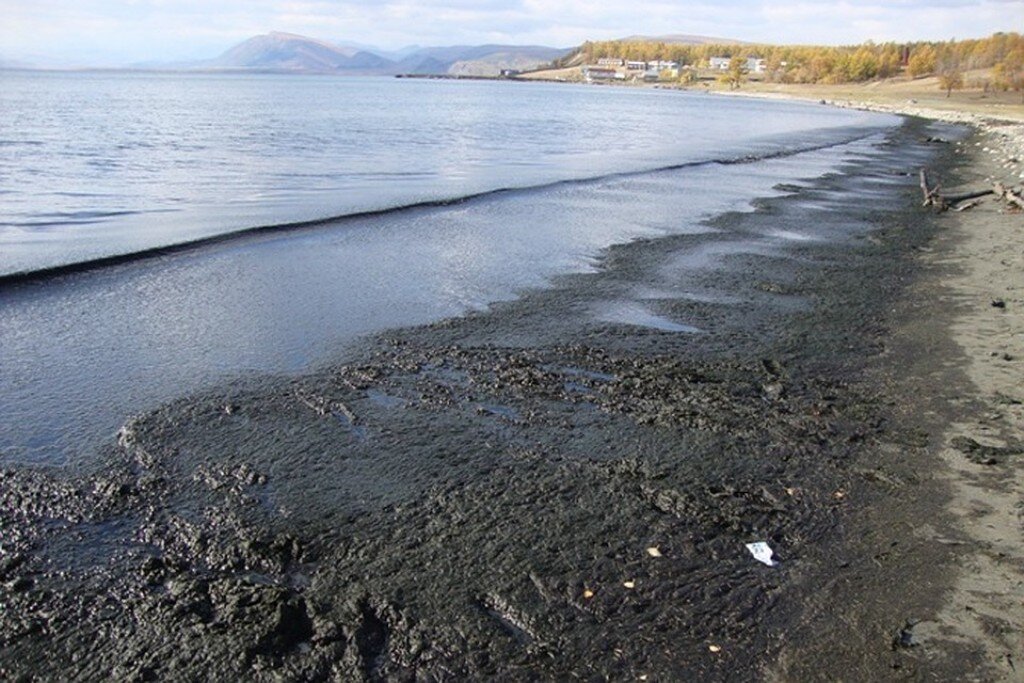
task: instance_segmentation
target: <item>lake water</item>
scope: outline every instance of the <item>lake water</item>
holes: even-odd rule
[[[701,220],[724,211],[745,209],[754,197],[776,194],[775,184],[827,173],[899,121],[894,117],[808,105],[716,97],[696,93],[542,84],[281,76],[0,72],[0,277],[188,242],[240,230],[331,218],[317,227],[265,232],[205,247],[32,282],[0,282],[0,461],[60,464],[79,462],[111,437],[128,416],[175,397],[250,372],[299,372],[330,358],[364,334],[464,313],[545,284],[558,274],[591,270],[605,247],[634,239],[708,230]],[[414,205],[475,195],[475,199],[444,205]],[[644,316],[627,308],[608,318]]]

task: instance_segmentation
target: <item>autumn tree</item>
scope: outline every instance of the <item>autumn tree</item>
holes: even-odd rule
[[[747,72],[746,63],[746,59],[738,55],[731,58],[728,70],[724,76],[725,82],[729,84],[730,89],[739,89],[744,79]]]
[[[740,64],[722,74],[720,80],[734,88],[742,83],[746,58],[755,55],[766,60],[766,79],[792,83],[827,83],[860,82],[896,76],[902,71],[905,56],[909,54],[906,72],[913,78],[937,73],[949,93],[948,85],[957,83],[955,78],[942,78],[947,71],[942,64],[953,61],[960,72],[997,67],[993,75],[996,87],[1020,91],[1020,62],[1024,61],[1024,36],[1018,33],[997,33],[987,38],[938,43],[876,44],[871,42],[850,46],[802,46],[713,44],[689,45],[640,40],[586,42],[578,52],[590,63],[604,57],[648,61],[657,60],[674,61],[693,67],[706,68],[711,57],[721,57],[740,60]]]
[[[691,68],[684,68],[680,70],[678,82],[683,85],[691,85],[697,82],[698,78],[696,71]]]
[[[951,91],[963,89],[964,83],[963,74],[958,68],[952,68],[939,73],[939,87],[947,92],[947,99],[951,96]]]
[[[879,58],[877,77],[882,78],[889,78],[895,76],[899,73],[901,66],[900,51],[896,45],[890,44],[882,48]]]
[[[924,44],[913,51],[909,60],[907,71],[909,75],[913,78],[930,74],[934,72],[936,63],[936,56],[935,51],[930,45]]]
[[[936,72],[938,76],[940,88],[947,92],[947,99],[951,96],[951,91],[962,89],[964,85],[963,71],[961,65],[960,57],[957,52],[955,44],[951,43],[946,47],[938,58]]]
[[[857,82],[869,80],[874,78],[878,75],[879,69],[879,59],[875,51],[866,45],[857,50],[850,58],[847,67],[846,75],[849,80]]]
[[[1024,46],[1012,51],[1000,62],[993,68],[994,84],[999,88],[1005,90],[1013,90],[1021,93],[1022,104],[1024,101]]]

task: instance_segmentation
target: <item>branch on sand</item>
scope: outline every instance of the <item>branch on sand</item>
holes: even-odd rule
[[[972,208],[980,203],[977,199],[990,195],[994,195],[1017,209],[1024,210],[1024,199],[1020,190],[1005,186],[1001,183],[997,182],[990,188],[978,190],[957,194],[941,194],[941,184],[931,185],[926,169],[921,168],[920,173],[920,185],[923,195],[923,207],[933,207],[940,212],[952,209],[959,212]]]

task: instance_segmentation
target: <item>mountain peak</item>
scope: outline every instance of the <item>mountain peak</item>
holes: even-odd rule
[[[341,46],[295,34],[277,31],[252,37],[228,50],[208,65],[218,68],[239,69],[258,69],[313,72],[328,72],[341,71],[366,72],[386,67],[390,61],[371,53]]]

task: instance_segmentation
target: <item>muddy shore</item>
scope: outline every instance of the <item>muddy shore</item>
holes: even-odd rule
[[[958,591],[958,568],[973,551],[949,508],[950,482],[937,474],[953,410],[963,420],[973,391],[962,348],[948,331],[959,310],[936,296],[952,266],[937,255],[957,248],[944,220],[921,210],[915,172],[924,165],[953,185],[975,179],[954,145],[926,141],[959,134],[941,125],[911,118],[883,144],[833,175],[788,188],[788,195],[758,202],[755,212],[721,215],[710,233],[633,242],[607,250],[596,273],[564,277],[553,286],[471,316],[371,339],[359,354],[302,379],[264,378],[185,398],[127,422],[96,473],[23,468],[1,470],[0,677],[13,679],[424,680],[486,679],[763,680],[989,679],[1007,675],[993,652],[930,626]],[[695,331],[598,322],[591,311],[643,289],[660,293],[651,306]],[[743,546],[767,540],[781,563],[761,566]],[[805,237],[779,250],[766,237],[796,229]],[[691,254],[714,248],[714,267],[688,268]]]

